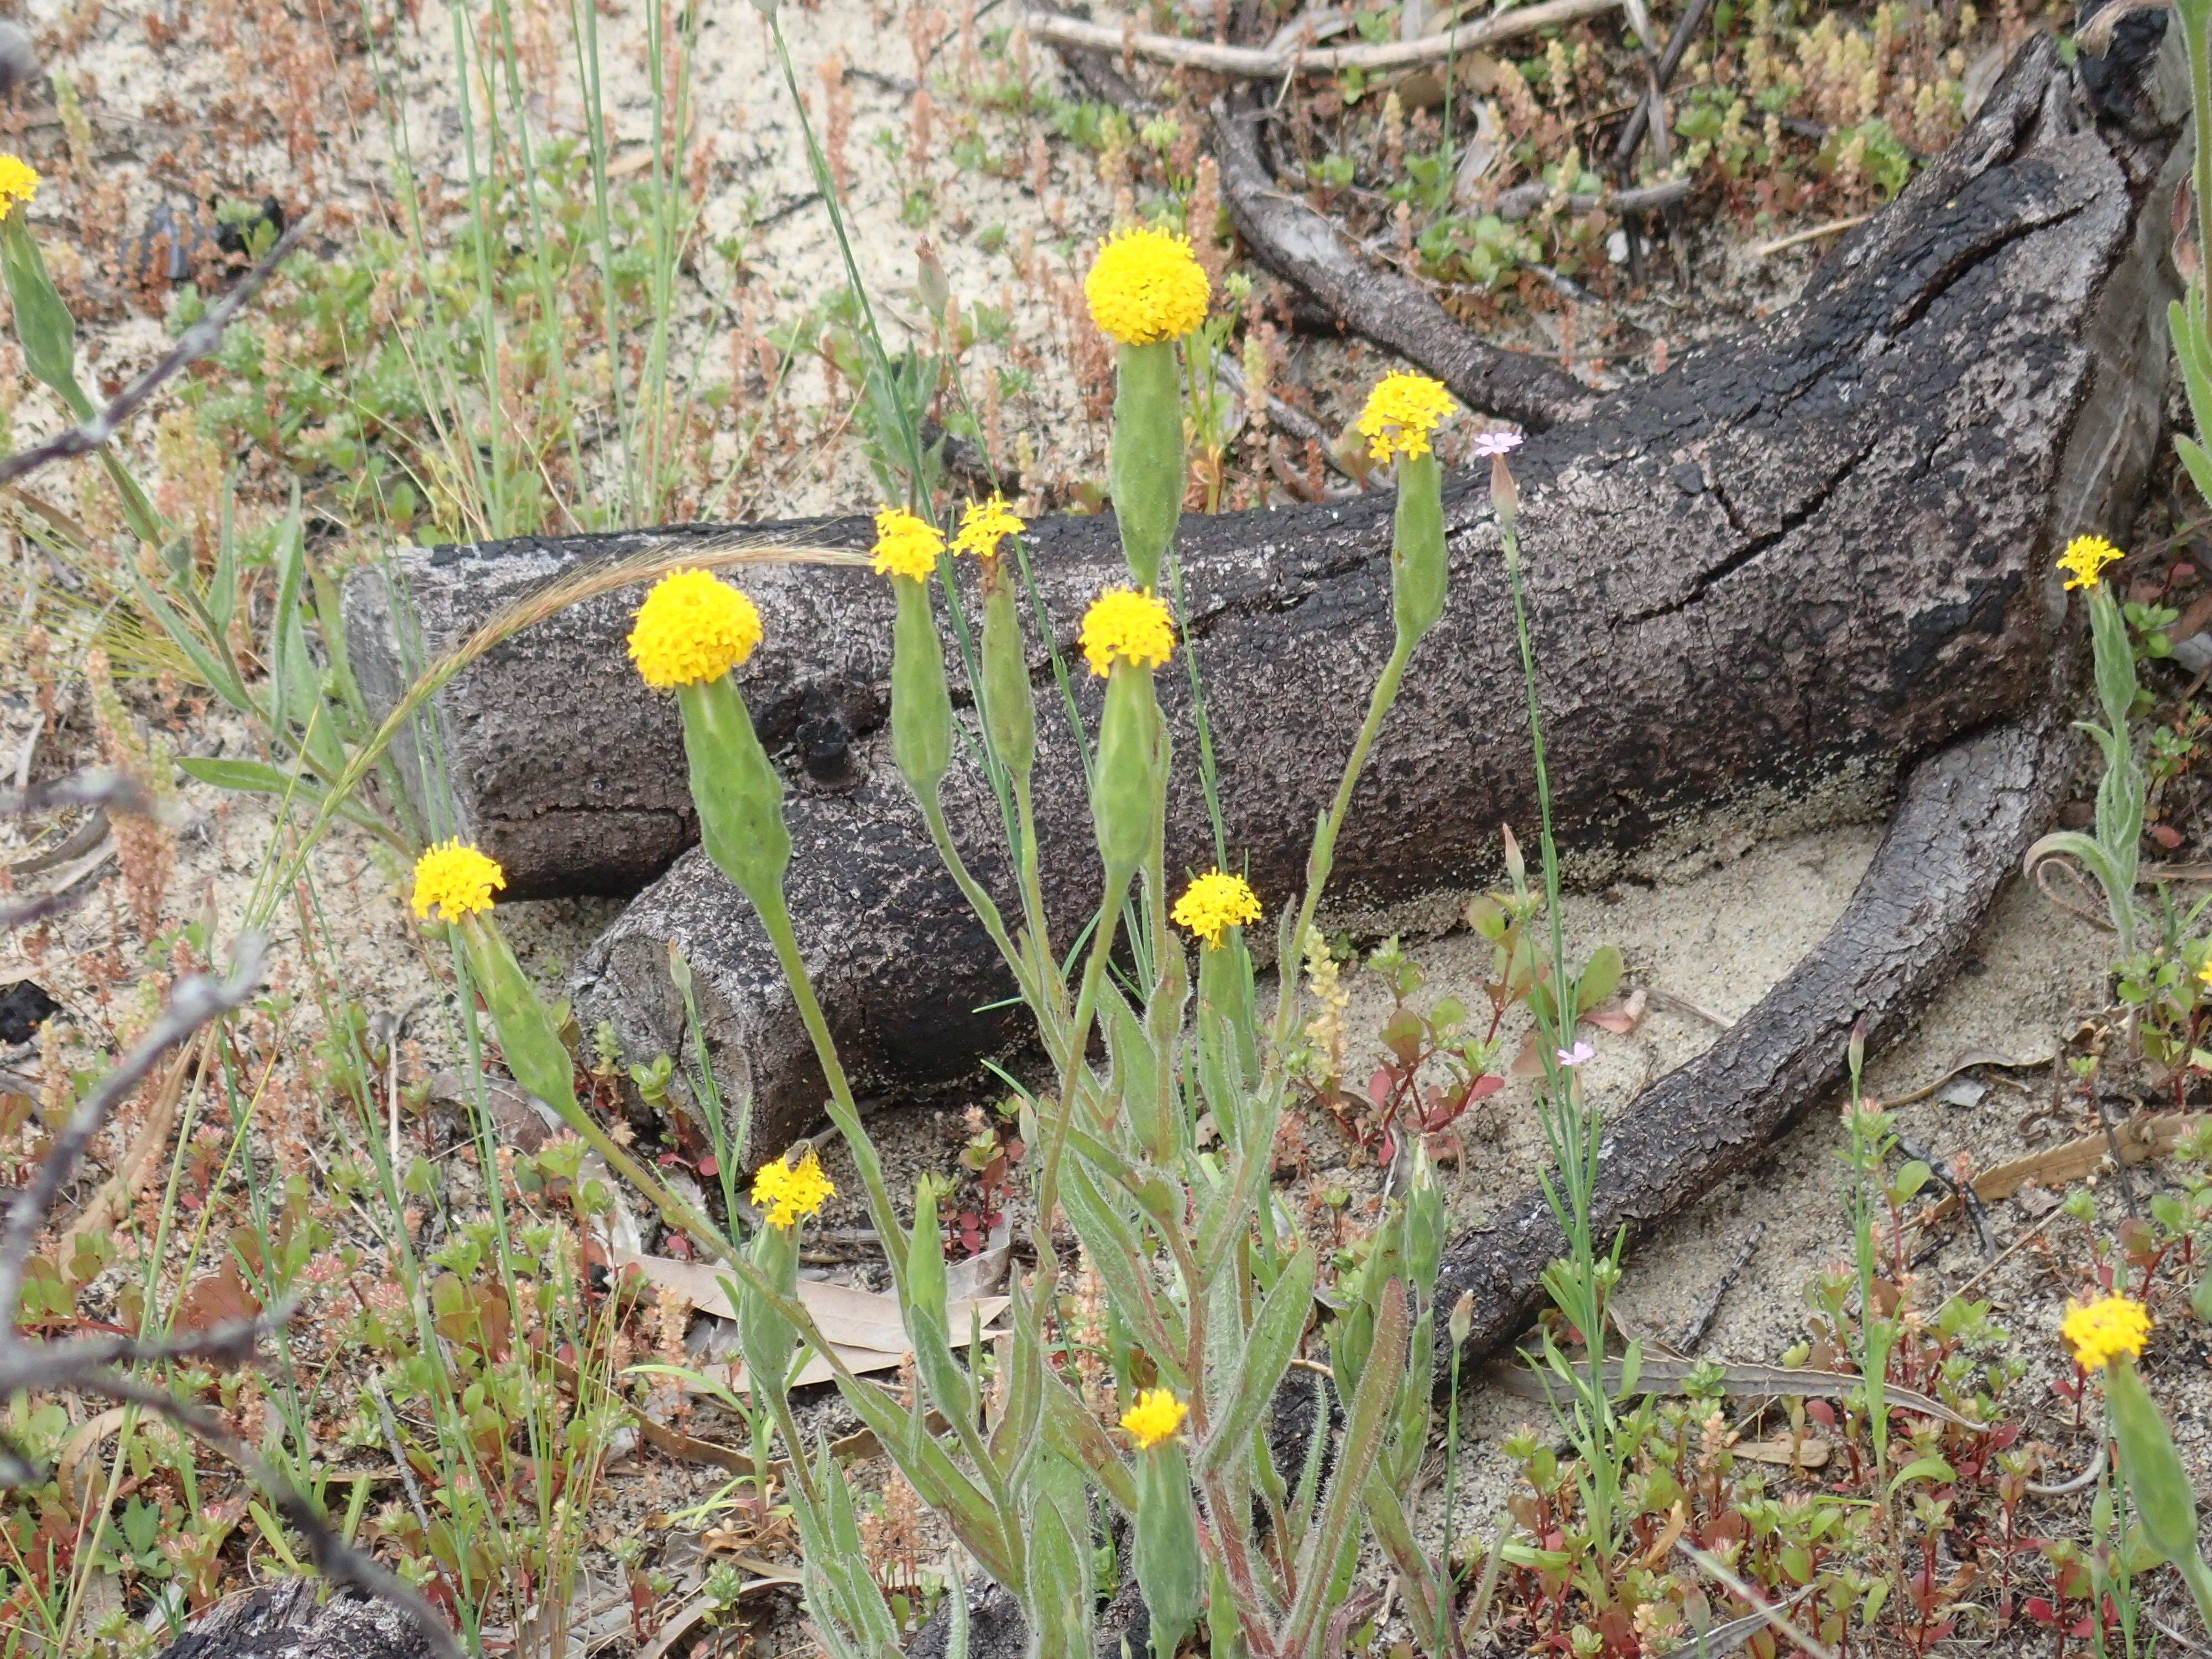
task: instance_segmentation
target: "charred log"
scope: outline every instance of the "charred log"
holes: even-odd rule
[[[1534,437],[1515,461],[1563,845],[1580,880],[1692,865],[1720,841],[1880,812],[1911,767],[1955,743],[2045,712],[2065,612],[2048,557],[2070,532],[2122,526],[2156,441],[2165,374],[2166,194],[2180,167],[2174,108],[2137,87],[2126,122],[2100,114],[2045,42],[2030,46],[1972,130],[1825,265],[1806,296],[1750,337],[1710,346]],[[792,908],[831,1018],[865,1088],[891,1090],[969,1074],[978,1054],[1012,1036],[1004,977],[933,854],[886,753],[889,599],[863,571],[781,567],[744,576],[766,616],[769,642],[743,672],[747,697],[791,784]],[[1328,793],[1389,640],[1387,499],[1185,521],[1183,616],[1219,758],[1229,844],[1273,908],[1293,897],[1314,811]],[[635,683],[621,647],[633,596],[607,595],[507,644],[453,683],[436,708],[455,817],[507,865],[517,892],[621,889],[652,878],[692,836],[675,714]],[[1768,1010],[1829,1010],[1775,1026],[1777,1048],[1741,1040],[1628,1112],[1668,1170],[1619,1194],[1622,1216],[1647,1221],[1827,1086],[1842,1029],[1860,1014],[1893,1026],[1931,992],[2045,798],[1988,739],[1929,765],[1984,827],[1972,847],[1933,836],[1909,812],[1880,881]],[[1495,872],[1498,823],[1534,817],[1514,639],[1484,479],[1456,475],[1447,485],[1454,593],[1378,745],[1339,853],[1336,912],[1436,915]],[[678,859],[592,948],[577,975],[580,1013],[612,1021],[634,1053],[678,1052],[680,1006],[665,973],[671,943],[690,960],[726,1091],[753,1096],[758,1145],[778,1146],[818,1109],[820,1081],[757,923],[696,851]],[[504,602],[582,559],[707,533],[688,530],[410,554],[401,563],[412,615],[432,650],[463,636]],[[1064,943],[1097,891],[1079,761],[1041,643],[1042,857]],[[1120,571],[1110,523],[1075,517],[1038,523],[1031,553],[1062,653],[1088,597]],[[407,677],[397,605],[368,574],[348,590],[356,672],[388,702]],[[1543,1245],[1508,1206],[1497,1232],[1454,1259],[1500,1274],[1495,1334],[1524,1304]],[[999,806],[975,770],[957,768],[948,792],[955,833],[986,882],[1006,895]],[[1882,931],[1893,876],[1937,858],[1954,861],[1930,933]],[[1171,866],[1212,861],[1194,765],[1183,764],[1171,805]],[[762,527],[813,543],[862,544],[863,520]],[[1196,751],[1188,685],[1170,674],[1163,689],[1183,757]],[[1676,1117],[1690,1094],[1743,1137]]]

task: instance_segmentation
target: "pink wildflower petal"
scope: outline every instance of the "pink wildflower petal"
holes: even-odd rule
[[[1588,1062],[1595,1057],[1595,1048],[1587,1041],[1579,1041],[1571,1048],[1559,1049],[1556,1051],[1558,1061],[1563,1067],[1574,1067]]]
[[[1493,431],[1480,434],[1475,438],[1472,453],[1477,456],[1494,456],[1504,455],[1520,447],[1524,441],[1523,434],[1516,432]]]

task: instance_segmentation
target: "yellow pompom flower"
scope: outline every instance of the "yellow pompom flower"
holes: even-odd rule
[[[1194,878],[1170,912],[1173,923],[1203,939],[1209,948],[1219,948],[1227,927],[1258,922],[1263,911],[1255,891],[1243,878],[1215,869]]]
[[[1123,344],[1141,345],[1177,339],[1196,328],[1205,319],[1210,295],[1209,278],[1195,259],[1188,236],[1142,227],[1118,232],[1104,240],[1085,280],[1085,294],[1093,322],[1104,332]]]
[[[1024,521],[1015,514],[1001,495],[995,493],[985,501],[970,503],[963,509],[959,528],[952,544],[952,551],[988,558],[996,556],[1000,543],[1006,537],[1022,532],[1026,527]]]
[[[1177,1431],[1188,1413],[1188,1407],[1166,1389],[1156,1388],[1141,1391],[1133,1405],[1119,1419],[1120,1426],[1132,1436],[1139,1449],[1147,1449]]]
[[[2069,592],[2075,588],[2094,588],[2100,585],[2101,568],[2124,556],[2123,553],[2101,536],[2084,535],[2073,538],[2057,562],[2059,568],[2070,574],[2064,586]]]
[[[763,633],[758,610],[746,595],[702,568],[683,568],[669,573],[656,582],[640,607],[628,642],[629,654],[645,683],[659,690],[714,681],[747,660],[762,641]]]
[[[2143,1304],[2122,1296],[2107,1296],[2085,1305],[2069,1303],[2062,1324],[2061,1336],[2084,1370],[2099,1370],[2123,1354],[2133,1358],[2140,1356],[2148,1340],[2152,1322]]]
[[[933,571],[945,545],[943,536],[927,521],[902,509],[885,507],[875,514],[877,538],[872,548],[872,568],[876,574],[924,580]]]
[[[1092,672],[1102,678],[1109,675],[1114,661],[1120,659],[1140,666],[1157,668],[1171,656],[1175,642],[1172,619],[1165,605],[1149,592],[1124,589],[1108,589],[1091,605],[1085,617],[1079,641]]]
[[[781,1157],[763,1166],[757,1173],[750,1192],[751,1201],[764,1212],[768,1224],[787,1230],[817,1213],[828,1199],[836,1195],[835,1184],[822,1169],[817,1152],[811,1146],[795,1167]]]
[[[416,862],[411,907],[418,917],[428,919],[434,907],[440,911],[442,921],[451,921],[493,908],[492,891],[507,884],[500,865],[476,847],[456,839],[430,846]]]
[[[12,154],[0,153],[0,216],[3,216],[20,204],[27,204],[33,199],[40,180],[38,173],[21,158]]]
[[[1452,399],[1441,382],[1419,374],[1395,371],[1376,384],[1356,424],[1356,430],[1369,441],[1370,457],[1376,465],[1387,465],[1395,455],[1412,457],[1430,453],[1429,434],[1453,409]]]

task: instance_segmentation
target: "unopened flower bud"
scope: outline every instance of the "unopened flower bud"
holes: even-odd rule
[[[1474,1299],[1471,1289],[1462,1292],[1455,1304],[1448,1322],[1448,1327],[1455,1348],[1463,1346],[1471,1334]]]
[[[1517,488],[1503,453],[1492,456],[1490,493],[1492,507],[1501,520],[1510,525],[1517,513]]]

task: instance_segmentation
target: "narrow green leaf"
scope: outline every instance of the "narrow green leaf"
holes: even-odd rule
[[[1310,1313],[1316,1273],[1316,1252],[1303,1245],[1285,1261],[1281,1274],[1255,1316],[1223,1406],[1195,1462],[1201,1479],[1219,1470],[1229,1458],[1249,1449],[1251,1437],[1293,1359]]]
[[[1349,1540],[1359,1498],[1380,1453],[1404,1368],[1409,1323],[1402,1285],[1395,1279],[1383,1288],[1372,1340],[1361,1379],[1350,1403],[1336,1470],[1319,1522],[1300,1548],[1298,1595],[1288,1618],[1284,1647],[1291,1653],[1304,1654],[1313,1645],[1333,1568]]]

